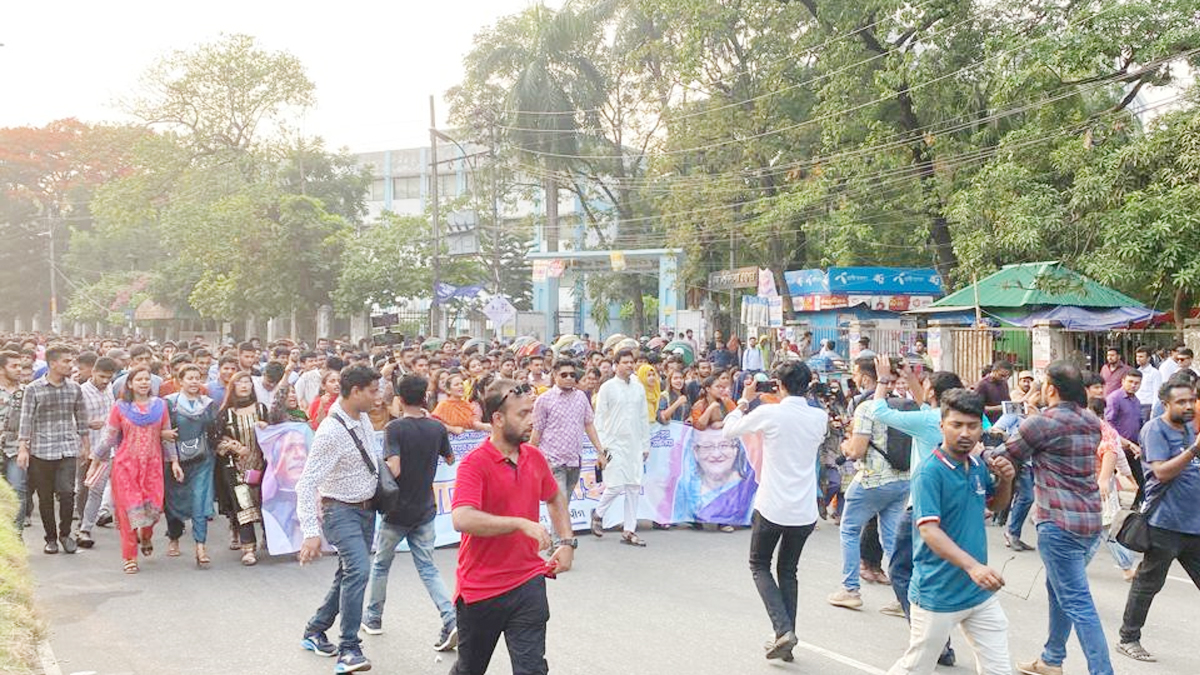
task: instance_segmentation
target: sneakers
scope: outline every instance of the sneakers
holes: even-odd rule
[[[97,519],[96,524],[101,527],[109,527],[113,522],[113,518],[112,514],[105,512],[100,512]]]
[[[77,543],[71,536],[62,536],[58,538],[62,551],[66,554],[74,554],[77,550]]]
[[[799,642],[798,638],[793,631],[788,631],[784,635],[777,638],[774,642],[771,648],[767,651],[766,656],[767,660],[782,659],[786,656],[791,656],[792,651]]]
[[[947,646],[939,657],[937,663],[942,666],[949,667],[955,666],[956,662],[956,655],[954,649]]]
[[[443,627],[437,640],[434,645],[435,650],[441,652],[453,650],[457,647],[458,641],[458,632],[456,623],[452,623]]]
[[[75,541],[79,548],[90,549],[94,546],[94,541],[89,532],[82,530],[76,534]]]
[[[363,621],[360,625],[361,630],[369,635],[380,635],[384,632],[382,628],[381,619],[368,619]]]
[[[335,673],[346,673],[368,671],[372,667],[370,661],[364,657],[358,648],[345,650],[339,656],[335,668]]]
[[[1024,675],[1063,675],[1063,669],[1061,665],[1057,666],[1052,666],[1044,663],[1039,658],[1032,662],[1017,662],[1017,670]]]
[[[335,656],[339,653],[337,647],[331,643],[323,632],[306,634],[301,641],[301,647],[320,656],[331,657]]]
[[[832,605],[852,609],[858,609],[863,606],[863,602],[861,598],[860,592],[856,590],[852,591],[841,587],[838,591],[830,595],[826,600]]]
[[[1117,652],[1130,658],[1144,662],[1156,662],[1156,658],[1148,652],[1140,645],[1140,641],[1135,641],[1126,642],[1119,642],[1116,648]]]
[[[772,634],[766,641],[763,646],[764,651],[769,652],[775,649],[777,638]],[[780,657],[781,660],[789,663],[794,661],[794,654],[789,650]]]
[[[59,548],[58,543],[54,540],[47,540],[43,549],[43,553],[50,555],[59,553]]]
[[[899,601],[893,601],[880,609],[879,612],[882,614],[902,618],[906,618],[902,607]]]

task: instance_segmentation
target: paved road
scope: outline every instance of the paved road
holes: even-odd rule
[[[905,622],[876,611],[892,597],[890,588],[874,586],[864,589],[865,609],[858,612],[831,607],[823,599],[839,582],[840,556],[836,529],[826,523],[811,539],[802,559],[799,633],[803,641],[793,664],[765,661],[761,646],[771,630],[747,570],[748,530],[729,534],[683,530],[646,533],[648,549],[619,546],[615,535],[584,539],[573,571],[550,583],[551,618],[547,657],[554,673],[573,675],[800,673],[831,675],[882,674],[908,643]],[[137,577],[122,575],[115,532],[101,528],[96,548],[73,556],[41,554],[38,524],[27,533],[41,611],[50,624],[50,642],[63,673],[135,674],[328,674],[334,663],[300,650],[298,643],[304,623],[327,589],[336,563],[328,558],[301,569],[292,558],[267,559],[254,569],[241,568],[235,552],[216,550],[212,569],[198,571],[189,557],[164,558],[165,539]],[[384,636],[365,636],[364,649],[379,673],[447,673],[454,655],[439,660],[430,647],[439,627],[437,616],[405,554],[400,554],[392,571]],[[1143,643],[1161,658],[1158,664],[1140,664],[1113,653],[1117,673],[1128,675],[1180,675],[1200,672],[1200,650],[1195,649],[1200,616],[1197,591],[1177,568],[1152,610]],[[1045,634],[1047,602],[1037,554],[1014,555],[1002,547],[998,529],[990,529],[992,564],[1003,567],[1009,592],[1000,596],[1012,624],[1010,640],[1014,659],[1036,657]],[[1093,587],[1110,641],[1114,640],[1128,587],[1104,550],[1090,568]],[[455,549],[438,551],[437,562],[452,588]],[[1076,643],[1071,643],[1066,673],[1087,672]],[[511,672],[502,648],[492,664],[491,673]],[[961,663],[971,663],[969,646],[957,635]],[[938,672],[973,673],[969,665]]]

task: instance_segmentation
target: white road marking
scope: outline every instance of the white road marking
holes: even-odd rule
[[[797,646],[811,652],[856,669],[870,675],[886,675],[886,671],[844,655],[810,643],[799,641]]]

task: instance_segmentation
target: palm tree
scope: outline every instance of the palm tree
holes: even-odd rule
[[[468,79],[480,83],[506,83],[508,91],[503,116],[503,139],[516,149],[520,158],[536,169],[544,190],[546,214],[544,234],[549,252],[557,251],[559,242],[558,197],[561,178],[569,172],[578,156],[584,129],[596,127],[596,114],[608,91],[606,79],[591,57],[602,33],[601,28],[612,2],[592,3],[584,8],[569,2],[556,12],[538,3],[520,14],[502,19],[490,33],[481,37],[479,48],[468,59]],[[547,340],[557,329],[557,279],[551,279]]]

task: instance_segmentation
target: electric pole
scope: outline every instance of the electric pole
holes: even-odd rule
[[[432,272],[431,337],[440,337],[442,332],[441,321],[441,312],[436,292],[440,282],[440,229],[438,195],[439,185],[438,158],[437,151],[438,139],[436,127],[435,102],[434,96],[430,95],[429,99],[430,121],[431,165],[431,184],[430,191],[433,251],[432,256]]]

